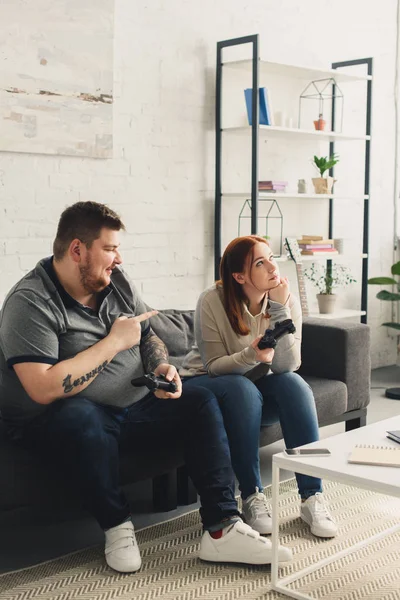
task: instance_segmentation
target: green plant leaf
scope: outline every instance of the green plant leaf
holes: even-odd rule
[[[400,331],[400,325],[399,323],[391,322],[387,322],[382,324],[382,326],[384,326],[392,328]]]
[[[396,263],[391,267],[391,273],[394,275],[400,275],[400,261]]]
[[[368,279],[368,284],[379,285],[397,285],[397,283],[395,279],[387,277],[375,277],[377,278],[372,278]]]
[[[377,299],[385,301],[396,301],[400,300],[400,295],[399,293],[395,293],[389,292],[387,290],[383,290],[379,292],[378,292],[376,296]]]

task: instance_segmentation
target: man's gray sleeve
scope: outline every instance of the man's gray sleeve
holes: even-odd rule
[[[17,363],[34,362],[49,364],[57,364],[59,357],[58,328],[54,314],[46,302],[30,291],[19,290],[10,296],[2,309],[0,327],[0,343],[9,367]]]

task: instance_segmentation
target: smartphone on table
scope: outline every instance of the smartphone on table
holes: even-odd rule
[[[287,448],[283,451],[287,456],[294,457],[307,457],[330,456],[331,454],[330,450],[326,448],[308,448],[310,449],[302,448]]]

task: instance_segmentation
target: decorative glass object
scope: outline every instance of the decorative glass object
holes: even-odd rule
[[[310,120],[312,121],[316,130],[326,130],[326,121],[333,116],[334,117],[332,130],[341,133],[343,125],[343,114],[344,98],[342,92],[334,78],[329,78],[311,81],[302,92],[299,99],[299,113],[298,128],[310,129]]]
[[[259,221],[265,220],[265,234],[258,230],[258,234],[267,238],[270,240],[275,256],[282,256],[283,244],[283,216],[278,203],[275,199],[259,197],[259,213],[263,212],[267,214],[257,216]],[[251,219],[251,199],[247,199],[244,203],[240,212],[238,220],[238,236],[251,234],[247,227],[245,232],[243,231],[243,219]],[[262,209],[266,207],[266,211]],[[279,247],[279,255],[277,251]]]

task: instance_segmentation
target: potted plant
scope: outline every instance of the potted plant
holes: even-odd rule
[[[339,162],[339,158],[337,154],[334,154],[328,158],[329,157],[318,157],[314,155],[313,163],[319,172],[321,177],[316,178],[312,178],[313,183],[316,194],[326,194],[331,193],[334,181],[334,178],[329,176],[323,178],[324,172],[332,168]]]
[[[385,301],[396,302],[400,300],[400,281],[395,279],[394,277],[376,277],[368,279],[368,284],[387,286],[385,285],[395,286],[396,292],[392,292],[385,290],[381,290],[376,294],[376,298]],[[393,399],[400,400],[400,388],[388,388],[385,392],[386,397]],[[391,321],[382,323],[382,325],[396,330],[400,332],[400,323]],[[400,276],[400,261],[392,265],[390,274]],[[400,351],[400,346],[398,346],[398,351]]]
[[[313,122],[314,124],[315,130],[319,130],[321,131],[325,130],[326,121],[323,118],[323,114],[321,113],[320,112],[318,120],[314,120]]]
[[[317,287],[318,291],[317,297],[320,314],[326,314],[333,313],[335,306],[337,296],[332,291],[337,287],[343,287],[356,281],[351,274],[349,270],[346,266],[339,264],[335,264],[332,266],[325,266],[320,263],[312,263],[311,267],[305,271],[304,275]]]
[[[389,301],[394,302],[400,300],[400,281],[398,281],[392,277],[377,277],[368,279],[368,284],[377,285],[386,285],[395,286],[398,292],[390,292],[386,290],[381,290],[376,294],[376,298],[385,301]],[[400,261],[391,266],[391,271],[392,275],[400,275]],[[400,331],[400,323],[392,322],[386,322],[381,325],[386,326]]]

